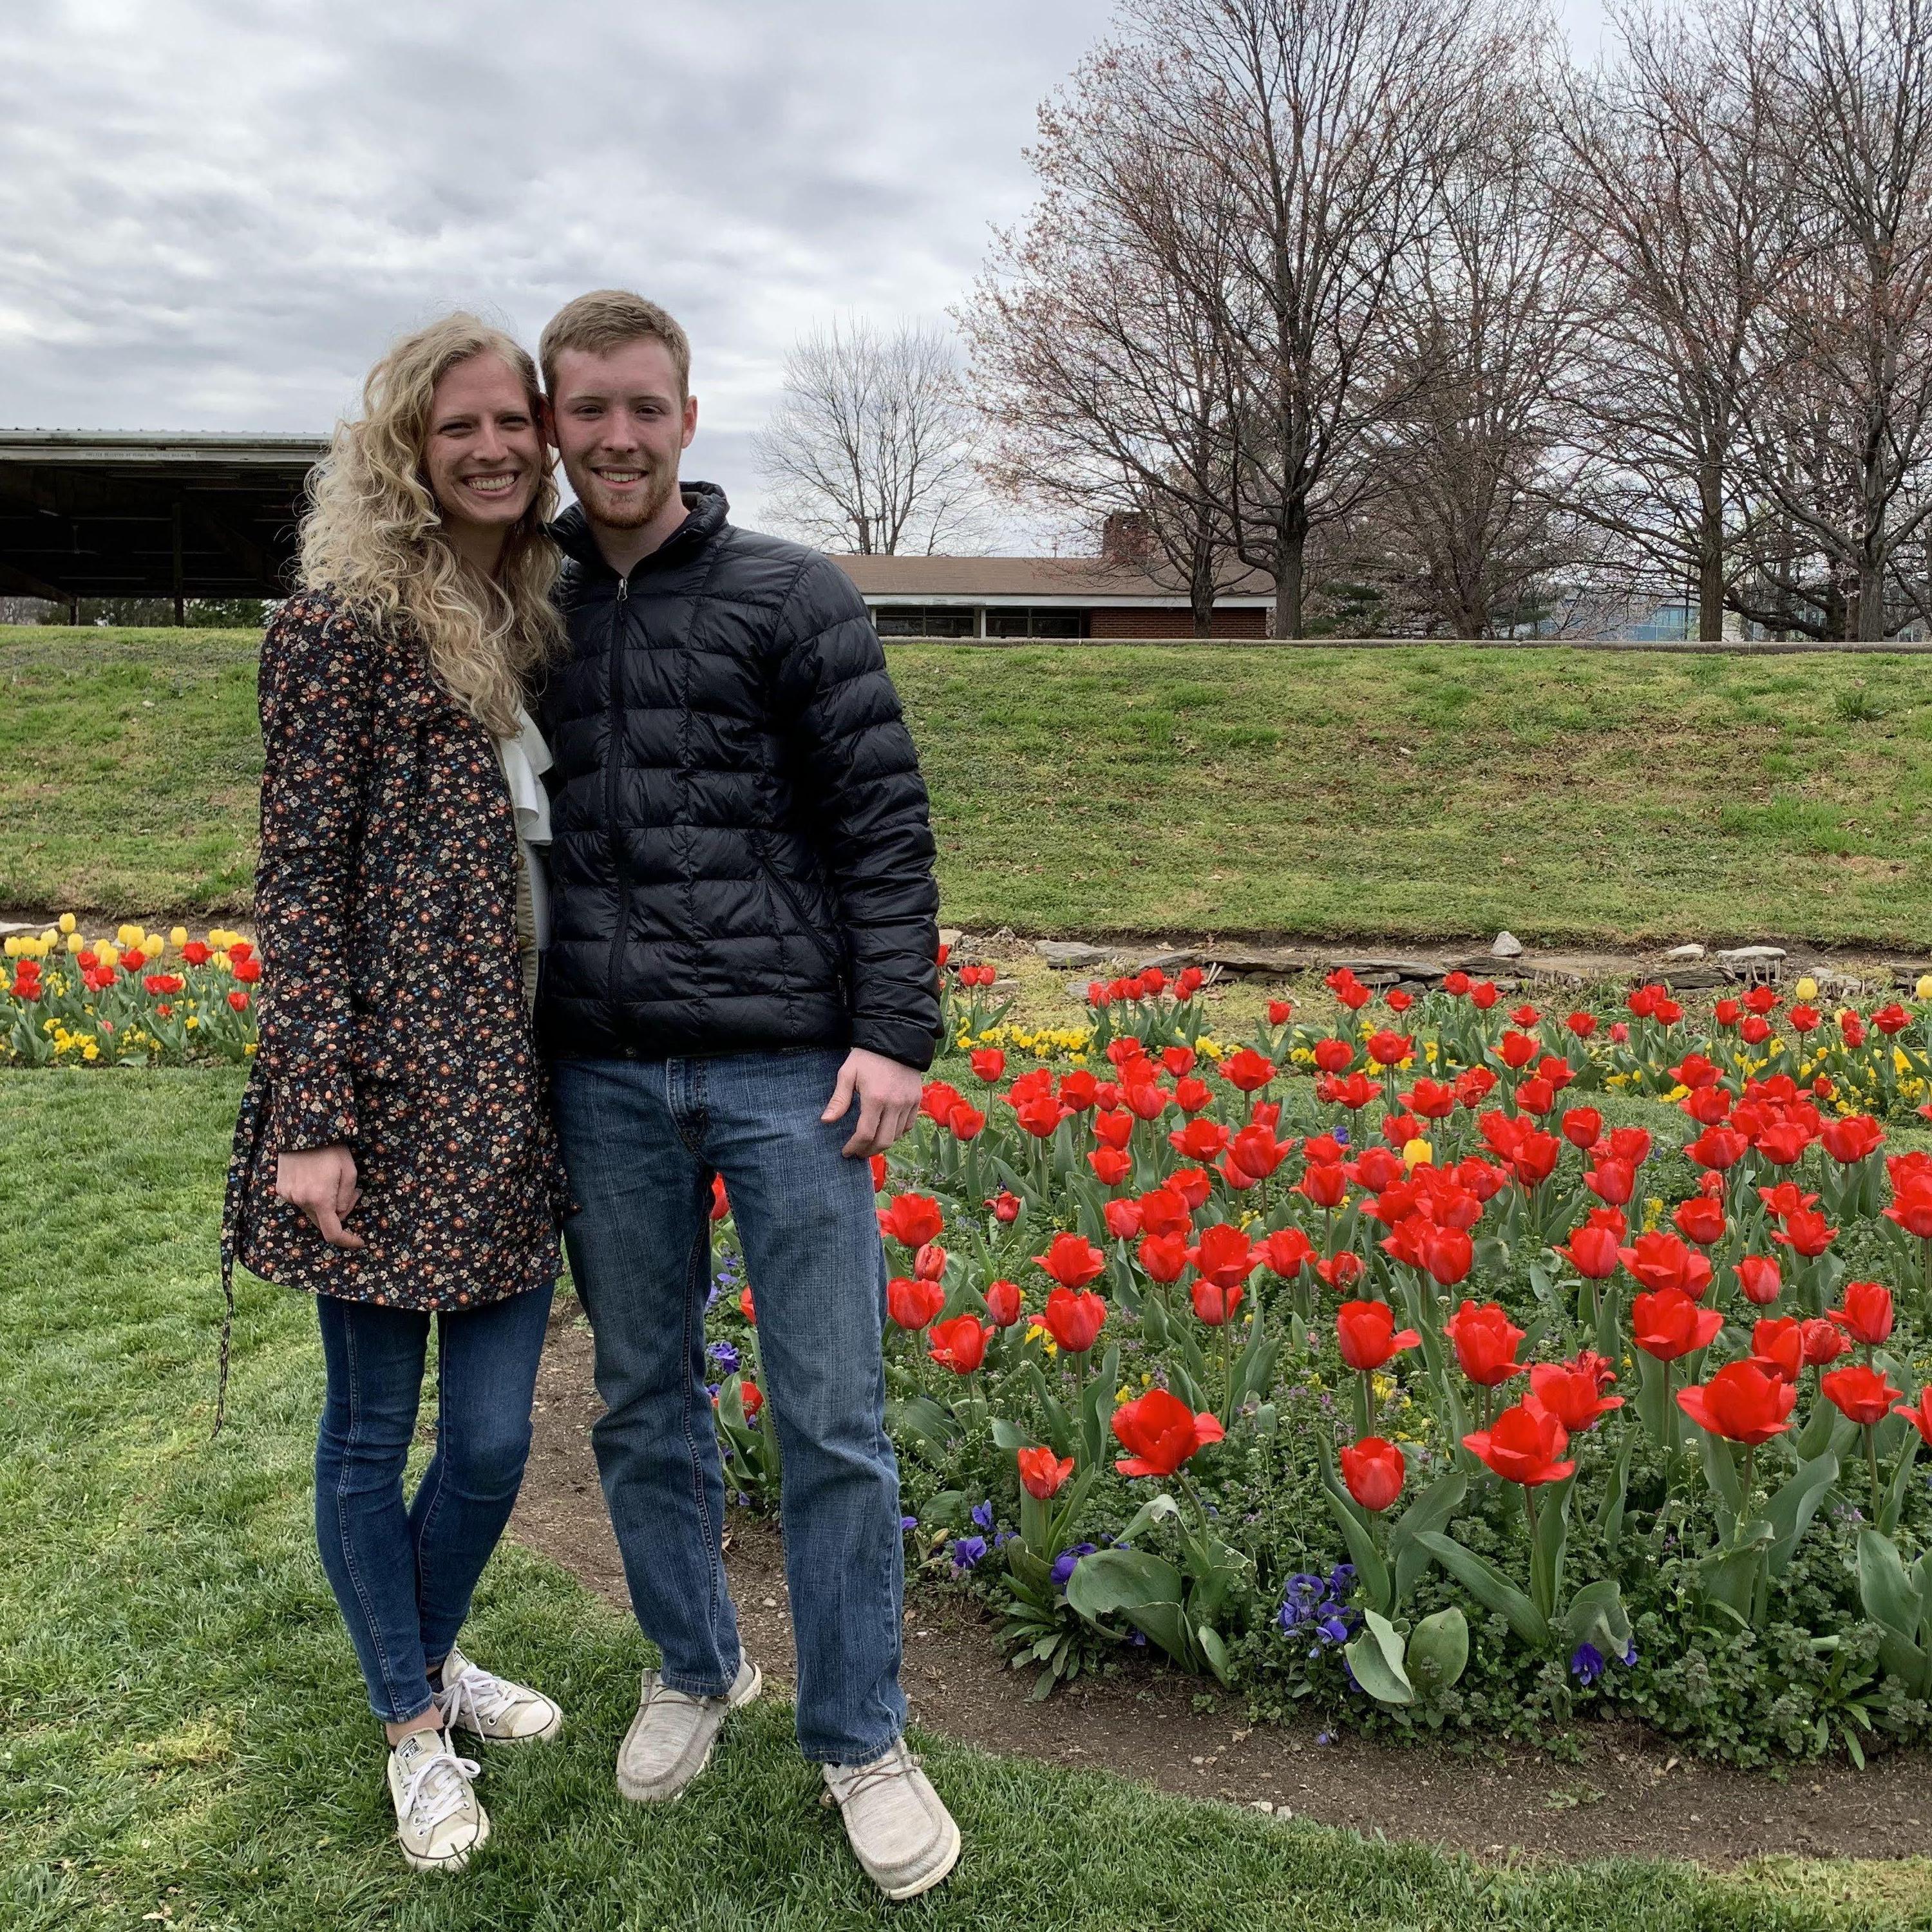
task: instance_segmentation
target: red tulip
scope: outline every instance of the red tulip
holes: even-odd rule
[[[984,1296],[988,1316],[996,1325],[1002,1329],[1012,1326],[1019,1318],[1022,1311],[1022,1293],[1017,1285],[1009,1280],[998,1279],[988,1284]]]
[[[1252,1093],[1266,1087],[1274,1078],[1276,1070],[1273,1063],[1251,1048],[1243,1048],[1221,1063],[1222,1076],[1243,1093]]]
[[[1114,1410],[1112,1419],[1112,1430],[1130,1454],[1115,1462],[1119,1473],[1131,1477],[1170,1477],[1203,1447],[1222,1439],[1225,1430],[1212,1414],[1196,1414],[1168,1390],[1156,1388]]]
[[[987,1342],[994,1331],[991,1325],[982,1324],[976,1316],[968,1312],[934,1325],[930,1332],[928,1349],[933,1360],[960,1375],[970,1374],[982,1364]]]
[[[1436,1282],[1446,1287],[1459,1284],[1467,1276],[1473,1264],[1473,1244],[1468,1233],[1459,1227],[1432,1228],[1426,1236],[1424,1251],[1424,1266]]]
[[[1396,1331],[1394,1310],[1386,1303],[1371,1300],[1352,1300],[1342,1304],[1336,1316],[1337,1340],[1343,1360],[1351,1370],[1368,1374],[1380,1369],[1398,1352],[1420,1346],[1420,1334],[1412,1328]]]
[[[1259,1259],[1245,1233],[1230,1223],[1216,1223],[1203,1230],[1197,1246],[1189,1251],[1189,1258],[1204,1279],[1224,1289],[1232,1289],[1244,1284],[1257,1265]]]
[[[1852,1422],[1863,1426],[1871,1426],[1882,1420],[1904,1391],[1892,1386],[1882,1372],[1862,1364],[1834,1370],[1820,1378],[1820,1392]]]
[[[1166,1186],[1180,1197],[1192,1214],[1204,1206],[1211,1191],[1211,1178],[1205,1169],[1198,1167],[1178,1167],[1168,1178]]]
[[[1092,1347],[1106,1318],[1107,1304],[1099,1294],[1058,1285],[1049,1294],[1041,1321],[1059,1347],[1070,1354],[1082,1354]]]
[[[1810,1209],[1800,1209],[1786,1216],[1784,1228],[1772,1232],[1772,1240],[1791,1247],[1796,1252],[1808,1258],[1816,1258],[1824,1253],[1840,1230],[1827,1226],[1823,1215]]]
[[[1635,1189],[1635,1171],[1630,1164],[1606,1156],[1599,1160],[1596,1167],[1585,1172],[1583,1178],[1586,1185],[1602,1200],[1610,1205],[1623,1206],[1628,1204]]]
[[[1413,1056],[1414,1042],[1412,1038],[1382,1029],[1370,1035],[1366,1046],[1370,1058],[1380,1066],[1391,1067]]]
[[[1028,1494],[1044,1502],[1054,1496],[1074,1472],[1076,1466],[1073,1459],[1058,1459],[1050,1447],[1022,1448],[1016,1453],[1019,1478]]]
[[[1555,1251],[1567,1258],[1584,1278],[1592,1280],[1606,1280],[1615,1273],[1619,1264],[1619,1237],[1614,1231],[1588,1226],[1574,1230],[1568,1243],[1558,1246]]]
[[[984,1048],[972,1051],[968,1056],[973,1073],[983,1082],[990,1084],[997,1083],[1004,1076],[1006,1056],[1004,1050],[995,1048]]]
[[[740,1312],[748,1324],[754,1327],[757,1326],[757,1317],[754,1303],[751,1288],[748,1282],[741,1290],[739,1299]]]
[[[892,1321],[900,1328],[911,1332],[923,1329],[938,1316],[947,1297],[943,1284],[913,1277],[900,1276],[889,1280],[887,1288],[887,1312]]]
[[[1820,1138],[1831,1157],[1842,1164],[1850,1165],[1868,1157],[1885,1142],[1886,1136],[1875,1120],[1866,1115],[1852,1115],[1825,1121],[1820,1128]]]
[[[1353,1064],[1355,1052],[1352,1043],[1342,1039],[1326,1039],[1316,1042],[1311,1052],[1318,1071],[1334,1076],[1346,1072]]]
[[[1746,1445],[1759,1445],[1786,1432],[1798,1396],[1796,1387],[1769,1375],[1754,1361],[1737,1361],[1718,1369],[1706,1383],[1678,1390],[1676,1398],[1682,1411],[1706,1432]]]
[[[1558,1461],[1568,1445],[1568,1432],[1556,1415],[1532,1401],[1504,1409],[1489,1430],[1473,1432],[1462,1437],[1463,1444],[1502,1478],[1530,1487],[1563,1479],[1574,1472],[1574,1462]]]
[[[1286,1280],[1297,1279],[1304,1268],[1314,1258],[1314,1250],[1308,1238],[1300,1228],[1291,1227],[1274,1231],[1259,1246],[1264,1264],[1274,1274]]]
[[[1137,1201],[1115,1199],[1107,1202],[1103,1206],[1103,1220],[1110,1238],[1124,1240],[1134,1239],[1141,1232],[1142,1223],[1141,1206]]]
[[[1699,1196],[1680,1204],[1672,1216],[1676,1226],[1687,1239],[1708,1249],[1723,1238],[1727,1224],[1724,1209],[1720,1202]]]
[[[1036,1262],[1053,1280],[1069,1289],[1079,1290],[1104,1273],[1106,1264],[1102,1252],[1079,1234],[1062,1232],[1055,1234],[1046,1254],[1034,1257]]]
[[[1603,1120],[1600,1112],[1592,1107],[1570,1108],[1563,1117],[1560,1126],[1564,1138],[1580,1150],[1587,1151],[1594,1147],[1603,1134]]]
[[[1138,1198],[1142,1232],[1158,1235],[1184,1235],[1192,1230],[1192,1213],[1186,1201],[1170,1187],[1154,1188]]]
[[[1198,1114],[1213,1103],[1213,1092],[1204,1081],[1197,1077],[1189,1077],[1177,1081],[1174,1096],[1175,1103],[1190,1115]]]
[[[1292,1143],[1278,1141],[1270,1127],[1252,1124],[1234,1136],[1230,1152],[1242,1171],[1261,1180],[1273,1175],[1292,1150]]]
[[[1806,1365],[1802,1323],[1796,1317],[1766,1318],[1756,1322],[1752,1332],[1752,1359],[1766,1372],[1795,1385]]]
[[[1909,1405],[1900,1404],[1892,1412],[1904,1416],[1928,1446],[1932,1446],[1932,1384],[1922,1389],[1916,1403]]]
[[[1781,1290],[1781,1276],[1777,1261],[1773,1258],[1748,1255],[1739,1258],[1736,1268],[1740,1288],[1747,1300],[1758,1306],[1769,1306],[1776,1301]]]
[[[1492,1303],[1480,1305],[1466,1299],[1444,1326],[1454,1347],[1462,1371],[1470,1381],[1485,1388],[1497,1387],[1522,1371],[1515,1359],[1516,1349],[1527,1332],[1514,1326],[1500,1304]]]
[[[944,1218],[938,1202],[932,1198],[910,1192],[895,1196],[887,1208],[877,1211],[880,1232],[909,1250],[915,1250],[934,1240],[943,1229]]]
[[[953,1109],[962,1102],[964,1096],[954,1088],[944,1082],[931,1082],[922,1087],[920,1111],[938,1125],[944,1126]]]
[[[1136,1117],[1125,1108],[1110,1108],[1097,1111],[1092,1124],[1097,1141],[1113,1149],[1125,1149],[1130,1145]]]
[[[740,1388],[740,1394],[743,1414],[748,1422],[755,1419],[763,1408],[765,1399],[762,1391],[755,1382],[741,1379]]]
[[[1684,1150],[1688,1157],[1700,1167],[1721,1172],[1732,1168],[1748,1150],[1749,1143],[1742,1134],[1721,1126],[1711,1125],[1696,1139],[1687,1144]]]
[[[1350,1250],[1345,1250],[1331,1257],[1317,1260],[1315,1264],[1317,1275],[1330,1288],[1338,1292],[1346,1292],[1366,1272],[1365,1264],[1360,1256]]]
[[[1400,1448],[1380,1437],[1368,1437],[1340,1449],[1340,1460],[1344,1482],[1352,1498],[1364,1508],[1378,1514],[1390,1508],[1400,1496],[1406,1478],[1406,1462]]]
[[[1023,1204],[1019,1198],[1003,1190],[988,1204],[996,1220],[1004,1224],[1011,1224],[1017,1220],[1022,1210]]]
[[[1531,1399],[1557,1418],[1568,1433],[1572,1436],[1592,1430],[1603,1415],[1624,1406],[1624,1398],[1604,1395],[1604,1388],[1616,1380],[1605,1359],[1588,1351],[1571,1361],[1536,1364],[1531,1367]]]
[[[976,1139],[986,1126],[986,1116],[982,1112],[963,1102],[952,1110],[946,1124],[956,1138],[963,1142]]]
[[[1713,1268],[1707,1257],[1690,1249],[1676,1236],[1659,1232],[1639,1235],[1633,1244],[1618,1251],[1627,1270],[1646,1288],[1654,1292],[1670,1288],[1680,1291],[1694,1300],[1700,1300],[1713,1279]]]
[[[1893,1298],[1888,1288],[1874,1281],[1855,1281],[1847,1283],[1843,1294],[1843,1307],[1828,1312],[1828,1318],[1842,1329],[1857,1343],[1874,1347],[1882,1344],[1890,1336],[1894,1324]]]
[[[730,1211],[726,1188],[722,1174],[714,1174],[711,1202],[709,1209],[709,1219],[714,1222],[725,1218]]]
[[[1190,1285],[1190,1295],[1195,1314],[1206,1325],[1219,1328],[1234,1317],[1244,1296],[1244,1290],[1239,1286],[1227,1287],[1214,1280],[1201,1277]]]
[[[1184,1234],[1156,1234],[1144,1236],[1137,1250],[1139,1267],[1154,1280],[1169,1284],[1178,1280],[1189,1264],[1190,1246]]]
[[[915,1255],[914,1271],[916,1276],[924,1280],[937,1282],[943,1280],[949,1258],[946,1250],[937,1243],[928,1243],[920,1248]]]
[[[1914,1178],[1900,1186],[1895,1181],[1894,1201],[1882,1210],[1885,1216],[1911,1234],[1922,1239],[1932,1239],[1932,1179]]]
[[[1672,1286],[1636,1295],[1632,1306],[1632,1338],[1635,1346],[1660,1360],[1671,1362],[1708,1346],[1724,1325],[1722,1314],[1716,1310],[1702,1310],[1690,1296]]]
[[[1091,1150],[1087,1156],[1090,1168],[1102,1185],[1112,1188],[1124,1184],[1133,1172],[1132,1156],[1124,1150],[1102,1145]]]

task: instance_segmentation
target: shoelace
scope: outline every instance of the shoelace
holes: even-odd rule
[[[445,1729],[453,1727],[466,1708],[477,1730],[499,1716],[517,1699],[517,1688],[472,1664],[467,1664],[454,1679],[447,1679],[436,1701],[445,1719]]]
[[[827,1790],[826,1802],[836,1802],[842,1806],[873,1785],[884,1784],[922,1765],[922,1760],[901,1744],[884,1756],[840,1778],[841,1789]]]
[[[402,1796],[403,1814],[423,1829],[430,1829],[460,1810],[466,1790],[466,1780],[480,1775],[482,1767],[478,1762],[458,1756],[446,1746],[419,1762],[404,1779]]]
[[[656,1671],[647,1671],[644,1673],[640,1715],[646,1714],[656,1703],[673,1702],[693,1708],[700,1708],[708,1702],[716,1702],[719,1700],[708,1700],[680,1691],[665,1684]]]

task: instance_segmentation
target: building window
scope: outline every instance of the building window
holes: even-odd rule
[[[996,638],[1080,638],[1087,636],[1088,614],[1085,610],[1050,608],[988,609],[986,614],[986,634]]]
[[[976,612],[973,609],[957,608],[879,607],[874,607],[872,613],[876,628],[880,637],[952,638],[976,635]]]

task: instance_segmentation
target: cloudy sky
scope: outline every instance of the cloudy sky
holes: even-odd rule
[[[484,307],[530,341],[561,301],[590,286],[632,286],[665,303],[692,334],[702,424],[686,473],[716,478],[753,521],[759,494],[748,443],[773,400],[784,351],[802,329],[841,315],[939,317],[970,285],[992,226],[1021,217],[1031,187],[1022,154],[1037,106],[1107,26],[1112,0],[22,0],[0,9],[0,426],[318,431],[352,404],[362,374],[389,334],[454,304]],[[1594,50],[1598,0],[1567,0],[1563,16],[1580,52]]]

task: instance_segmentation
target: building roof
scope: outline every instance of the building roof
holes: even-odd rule
[[[1172,580],[1099,557],[954,556],[871,554],[833,556],[867,600],[875,604],[1054,605],[1084,608],[1144,607],[1186,609],[1190,601],[1185,590]],[[1272,602],[1271,586],[1259,572],[1249,572],[1216,595],[1222,607],[1263,606]]]
[[[0,429],[0,592],[45,597],[273,596],[284,592],[307,474],[328,446],[326,437],[225,434],[123,433]]]

